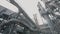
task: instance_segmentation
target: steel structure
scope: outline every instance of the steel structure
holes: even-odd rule
[[[38,4],[39,11],[41,15],[48,23],[47,23],[50,29],[49,31],[52,31],[50,33],[46,32],[49,34],[60,34],[60,29],[59,31],[60,27],[59,28],[60,24],[59,26],[60,22],[60,0],[54,0],[46,1],[46,2],[43,0],[43,1],[45,4],[45,8],[46,6],[45,10],[40,3],[39,1]]]
[[[0,33],[3,34],[41,34],[38,32],[40,32],[36,25],[29,17],[21,7],[13,0],[9,0],[11,4],[15,5],[18,9],[20,11],[17,13],[12,11],[2,6],[0,6]]]

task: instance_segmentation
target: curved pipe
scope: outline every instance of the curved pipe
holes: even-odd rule
[[[37,28],[33,28],[33,27],[27,24],[25,20],[21,20],[15,19],[11,19],[6,22],[8,23],[4,23],[0,25],[1,26],[5,24],[13,22],[13,23],[17,23],[18,22],[23,24],[28,27],[31,31],[38,31],[38,29]]]
[[[11,3],[17,7],[19,11],[17,17],[20,15],[21,12],[26,18],[28,22],[29,19],[30,23],[34,24],[35,27],[35,24],[29,17],[25,12],[14,0],[10,0],[10,4]]]

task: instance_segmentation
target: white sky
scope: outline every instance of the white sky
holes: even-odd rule
[[[40,0],[15,0],[23,8],[28,15],[28,16],[30,16],[31,19],[34,21],[34,17],[33,17],[33,14],[37,14],[37,18],[39,23],[37,24],[42,25],[43,24],[42,19],[41,17],[38,10],[38,7],[37,7],[38,1],[40,1],[42,5],[43,3]],[[14,11],[18,11],[17,8],[15,6],[14,7],[12,5],[10,5],[6,2],[4,0],[0,0],[0,5],[4,6],[2,4],[5,4],[7,8],[8,8]],[[9,7],[7,7],[7,6],[9,6]],[[7,4],[4,3],[7,3]],[[44,7],[44,4],[43,7]],[[3,2],[4,1],[4,2]],[[7,4],[8,4],[8,5]],[[10,7],[11,6],[11,7]]]
[[[16,0],[17,3],[18,1],[18,5],[19,3],[21,7],[25,10],[28,15],[29,13],[30,18],[34,21],[34,17],[33,14],[37,14],[37,18],[39,23],[37,24],[42,25],[43,24],[42,19],[39,13],[37,5],[39,1],[41,2],[41,5],[42,3],[44,8],[44,5],[40,0]]]

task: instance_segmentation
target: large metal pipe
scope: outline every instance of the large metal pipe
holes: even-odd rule
[[[11,3],[17,7],[19,11],[18,14],[18,16],[22,13],[25,17],[27,21],[30,21],[27,23],[32,23],[35,27],[36,25],[35,24],[29,17],[23,9],[13,0],[10,0],[10,4]]]
[[[31,26],[32,25],[27,24],[25,20],[21,19],[17,20],[19,19],[11,19],[5,22],[0,24],[0,27],[4,25],[5,24],[10,24],[11,22],[11,24],[16,23],[21,23],[25,25],[27,27],[32,31],[38,31],[38,29]],[[13,22],[14,23],[12,23],[12,22]]]
[[[12,4],[5,0],[0,0],[0,5],[8,9],[17,13],[18,13],[18,8]]]

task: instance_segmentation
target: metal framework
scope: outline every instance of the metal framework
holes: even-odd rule
[[[14,5],[18,8],[19,12],[17,13],[10,10],[2,6],[0,6],[1,10],[0,11],[0,33],[3,34],[41,34],[38,32],[40,32],[37,27],[36,25],[29,17],[25,12],[14,0],[10,0],[10,3]]]

